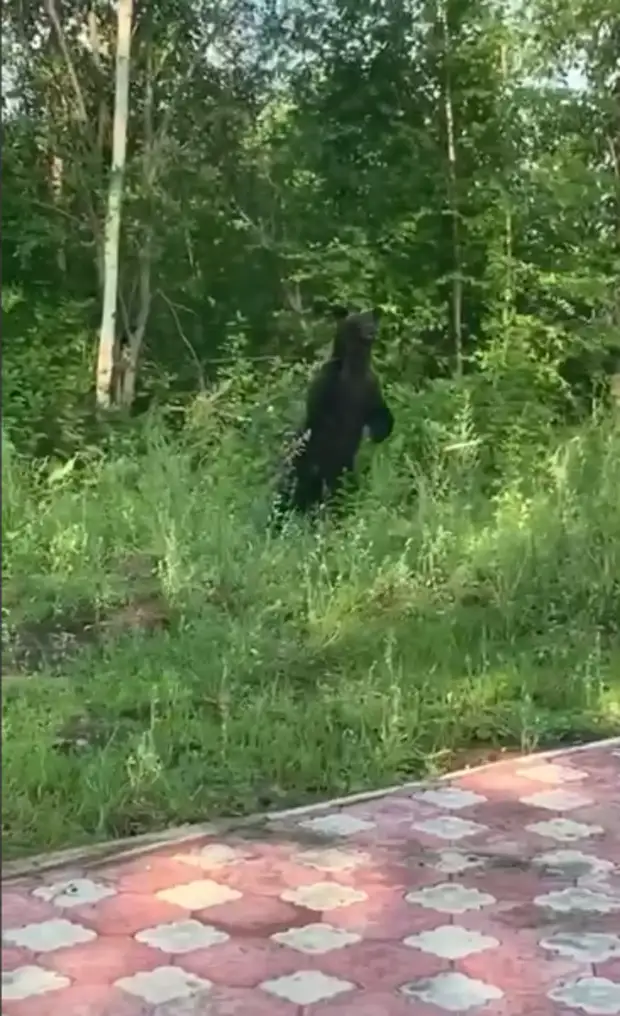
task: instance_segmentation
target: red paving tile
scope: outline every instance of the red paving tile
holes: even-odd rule
[[[25,925],[39,921],[43,921],[57,915],[53,906],[26,895],[22,891],[2,890],[2,928]]]
[[[116,896],[103,900],[100,904],[76,908],[72,916],[86,926],[94,929],[99,935],[130,936],[148,927],[172,921],[185,919],[187,911],[181,907],[145,894],[127,893],[120,891]]]
[[[438,1016],[438,1010],[434,1007],[421,1005],[415,1007],[415,1013],[410,1002],[392,992],[386,993],[364,992],[353,1007],[350,999],[338,1000],[309,1006],[303,1014],[309,1016]]]
[[[169,887],[186,882],[190,882],[200,876],[195,869],[187,865],[168,858],[160,859],[156,857],[147,860],[143,858],[125,865],[115,878],[113,869],[111,869],[111,876],[117,888],[123,892],[142,894],[151,894]]]
[[[27,950],[18,948],[2,947],[2,971],[12,971],[18,967],[25,965],[33,961],[33,955]],[[3,916],[3,927],[4,925],[4,914]]]
[[[321,958],[320,969],[331,976],[352,980],[364,990],[374,992],[396,991],[399,985],[418,977],[427,977],[449,968],[449,963],[435,956],[393,941],[362,941],[346,948],[330,952]]]
[[[440,914],[406,902],[400,890],[396,896],[384,890],[380,893],[372,893],[367,900],[329,913],[324,919],[336,926],[354,933],[360,934],[363,938],[374,941],[400,941],[407,936],[443,922]]]
[[[261,896],[249,893],[242,895],[241,899],[199,911],[196,916],[206,923],[215,925],[233,935],[241,936],[252,935],[262,935],[266,937],[279,931],[284,927],[298,927],[312,920],[312,913],[305,908],[297,907],[271,896]]]
[[[264,980],[277,978],[292,974],[300,967],[300,954],[290,949],[282,948],[271,942],[254,939],[238,939],[210,948],[192,952],[175,960],[185,970],[212,981],[221,987],[244,988],[254,988]]]
[[[454,1012],[488,1016],[620,1016],[620,745],[619,740],[549,757],[512,758],[420,788],[405,789],[374,799],[281,816],[264,827],[167,845],[135,859],[55,871],[6,884],[2,898],[3,954],[2,1016],[403,1016],[438,1016]]]
[[[46,955],[43,961],[46,967],[66,976],[77,984],[112,984],[119,978],[128,976],[137,970],[150,970],[162,964],[162,952],[123,936],[121,949],[118,939],[112,936],[106,936],[80,946],[59,949]]]
[[[147,1009],[138,999],[132,999],[124,993],[110,987],[95,984],[91,985],[74,985],[63,991],[48,992],[22,1001],[7,1003],[3,998],[3,1010],[16,1016],[151,1016],[152,1010]]]
[[[612,960],[605,962],[596,964],[596,972],[599,976],[611,979],[620,983],[620,954],[617,959]]]

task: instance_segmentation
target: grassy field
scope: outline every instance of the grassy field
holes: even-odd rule
[[[462,749],[531,748],[620,732],[620,430],[609,421],[552,443],[491,484],[484,481],[485,443],[450,430],[427,430],[424,456],[413,462],[401,413],[399,433],[368,460],[363,492],[345,520],[312,528],[298,523],[277,539],[267,535],[268,492],[264,480],[271,436],[250,421],[213,423],[165,437],[161,429],[72,470],[44,475],[6,448],[3,457],[3,833],[5,857],[134,833],[175,823],[283,806],[444,770],[462,758]]]

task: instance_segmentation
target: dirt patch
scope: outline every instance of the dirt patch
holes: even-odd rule
[[[564,737],[558,736],[544,738],[541,742],[531,749],[521,748],[515,746],[497,747],[482,744],[453,750],[449,755],[447,763],[441,768],[444,773],[451,773],[525,756],[542,751],[572,747],[596,740],[605,735],[594,729],[590,731],[584,730],[581,737],[573,731]]]
[[[162,596],[152,595],[128,603],[106,608],[98,608],[91,604],[81,604],[70,612],[50,615],[36,621],[26,621],[4,630],[2,650],[2,683],[26,677],[44,669],[53,671],[84,649],[116,639],[125,634],[139,632],[145,634],[167,629],[171,622],[171,611]]]
[[[469,748],[456,749],[449,755],[449,764],[444,768],[448,772],[458,772],[462,770],[479,767],[486,764],[504,761],[523,755],[525,751],[517,748],[495,747],[480,745]]]

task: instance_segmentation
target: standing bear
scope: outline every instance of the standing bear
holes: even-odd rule
[[[278,497],[278,514],[292,510],[305,513],[333,498],[346,480],[353,480],[356,456],[366,427],[373,442],[378,443],[387,439],[393,430],[394,418],[382,395],[380,384],[372,369],[371,354],[379,323],[379,311],[351,312],[341,306],[333,310],[337,325],[331,356],[320,368],[310,384],[306,402],[305,422],[296,437],[283,484]]]

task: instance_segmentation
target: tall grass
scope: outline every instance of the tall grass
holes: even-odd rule
[[[446,766],[455,750],[478,744],[524,747],[620,731],[620,427],[612,419],[523,449],[523,459],[489,472],[489,448],[464,400],[453,399],[444,417],[430,414],[427,397],[395,392],[399,428],[385,447],[364,452],[362,490],[344,520],[312,526],[295,519],[278,538],[268,533],[270,471],[281,424],[276,395],[235,411],[196,410],[175,435],[154,423],[139,442],[50,473],[18,459],[13,449],[3,455],[4,638],[8,646],[55,614],[63,624],[88,608],[94,616],[110,617],[125,604],[157,599],[169,619],[166,630],[116,629],[101,643],[56,657],[34,676],[15,678],[5,687],[3,765],[5,850],[13,854],[192,820],[384,784]]]

